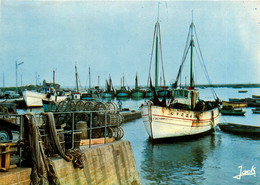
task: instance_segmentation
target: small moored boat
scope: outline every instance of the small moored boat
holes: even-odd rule
[[[133,99],[137,98],[135,99],[142,98],[144,97],[144,93],[145,93],[138,85],[138,77],[136,73],[135,84],[135,88],[131,90],[131,96]]]
[[[254,108],[256,109],[252,109],[252,112],[256,114],[260,114],[260,108]]]
[[[238,108],[247,107],[248,105],[248,103],[236,102],[234,102],[222,101],[222,105],[225,106],[232,106],[234,108]]]
[[[240,90],[237,92],[242,93],[247,93],[249,91],[245,90]]]
[[[231,133],[240,134],[244,134],[254,136],[260,136],[260,126],[245,125],[241,124],[229,123],[219,123],[219,126],[222,131],[231,132]]]
[[[121,88],[116,90],[116,94],[117,98],[129,98],[130,96],[130,91],[126,89],[126,87],[124,83],[125,83],[124,78],[124,73],[123,76],[121,83],[122,81]]]
[[[228,115],[241,116],[245,116],[243,115],[247,112],[245,110],[244,112],[242,108],[234,108],[231,106],[223,106],[223,107],[220,112],[221,112],[222,115]]]
[[[260,95],[252,95],[252,98],[259,99],[260,99]]]
[[[111,76],[109,76],[109,81],[106,80],[106,89],[102,94],[102,98],[113,98],[114,96],[114,88],[113,88]]]

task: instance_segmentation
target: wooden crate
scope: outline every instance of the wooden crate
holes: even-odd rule
[[[91,139],[91,145],[100,144],[104,144],[105,142],[105,138],[93,138],[95,139]],[[81,139],[80,146],[89,145],[90,140],[88,139],[83,139],[82,141]],[[106,138],[106,143],[111,143],[115,141],[115,138]]]
[[[5,171],[5,172],[9,170],[10,168],[14,168],[18,166],[15,165],[11,165],[10,162],[10,158],[11,154],[15,151],[10,149],[12,148],[10,147],[17,147],[17,144],[15,143],[0,143],[0,171]]]

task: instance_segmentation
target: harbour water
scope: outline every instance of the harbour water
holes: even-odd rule
[[[133,149],[135,158],[142,184],[215,184],[219,185],[228,184],[260,184],[260,139],[248,137],[244,137],[223,132],[218,128],[214,134],[195,139],[197,140],[168,142],[152,144],[148,139],[148,136],[144,128],[142,118],[122,124],[125,134],[123,139],[130,141]],[[215,91],[220,99],[228,101],[228,98],[243,98],[252,97],[253,94],[260,95],[260,88],[254,88],[242,89],[249,91],[246,93],[238,93],[240,89],[230,88],[216,88]],[[253,114],[251,108],[245,108],[246,112],[245,116],[221,116],[221,122],[228,122],[251,125],[260,125],[260,114]],[[121,101],[123,102],[123,108],[138,109],[144,100],[136,100],[126,99]],[[201,89],[200,94],[202,100],[212,99],[211,89]],[[241,166],[243,171],[248,170],[255,171],[255,175],[247,175],[241,176],[240,180],[234,177],[240,174]],[[43,108],[31,110],[34,112],[42,112]],[[20,114],[30,110],[19,110]]]
[[[124,139],[129,140],[132,145],[142,184],[230,184],[260,184],[260,140],[256,138],[244,137],[223,132],[218,128],[214,134],[202,137],[195,140],[153,144],[148,140],[148,136],[144,128],[142,118],[134,121],[123,124],[123,128],[125,132]],[[252,125],[260,125],[260,115],[252,113],[251,108],[245,108],[246,112],[245,116],[221,116],[221,122],[228,122]],[[260,94],[260,88],[242,89],[249,91],[246,93],[238,93],[238,89],[228,88],[217,88],[215,91],[221,100],[228,100],[228,98],[243,98],[250,97],[254,94]],[[129,107],[133,109],[137,108],[142,104],[144,100],[132,101],[134,100],[123,101],[123,107]],[[251,175],[241,176],[240,180],[232,177],[240,174],[240,166],[242,166],[242,171],[255,169],[255,175]],[[211,89],[201,89],[201,98],[207,99],[211,96]]]

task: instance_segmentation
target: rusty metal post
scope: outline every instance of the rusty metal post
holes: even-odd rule
[[[104,142],[106,145],[106,141],[107,129],[107,111],[105,111],[105,135],[104,139],[105,137],[105,142]]]
[[[72,149],[74,149],[74,128],[75,122],[74,117],[75,119],[74,113],[73,111],[72,116]]]
[[[22,133],[23,129],[23,115],[20,115],[20,123],[19,138],[19,142],[21,142],[23,135],[23,131]],[[22,149],[20,145],[19,147],[19,167],[21,167],[22,157]]]
[[[91,148],[91,144],[92,134],[92,111],[90,114],[90,130],[89,143],[89,148]]]
[[[117,112],[117,136],[116,140],[118,140],[119,136],[118,137],[119,131],[118,133],[119,127],[119,112]]]

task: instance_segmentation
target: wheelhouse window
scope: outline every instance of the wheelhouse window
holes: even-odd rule
[[[177,98],[188,98],[189,94],[190,93],[186,90],[182,89],[178,90],[175,90],[174,93],[174,97]]]

